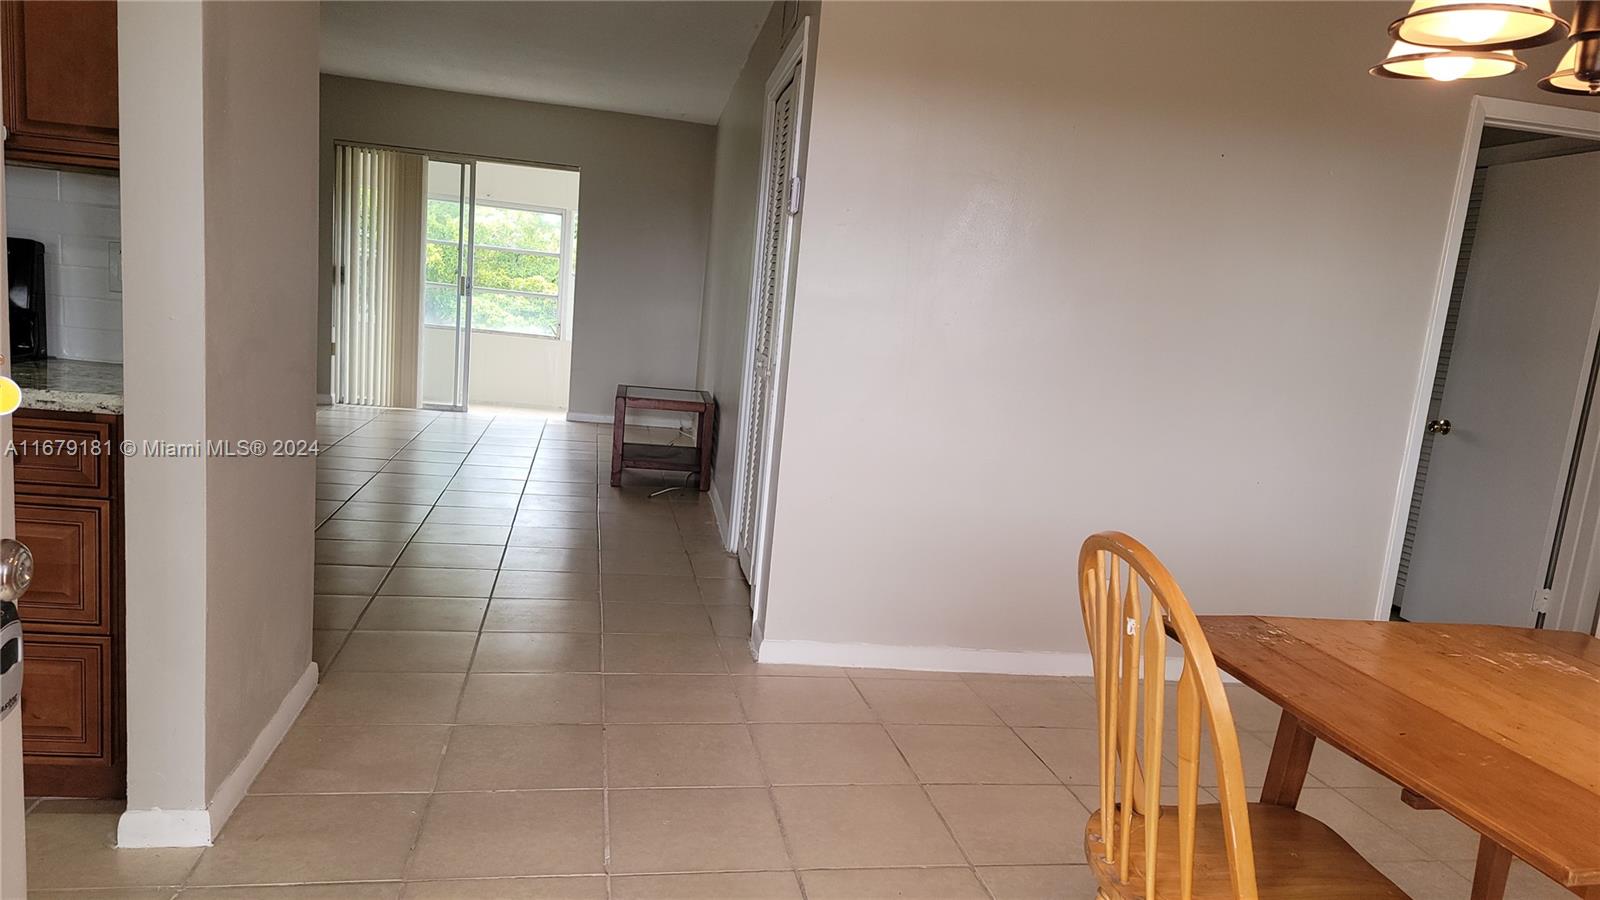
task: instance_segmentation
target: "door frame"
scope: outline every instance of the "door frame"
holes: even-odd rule
[[[27,891],[26,816],[25,787],[23,777],[22,711],[18,705],[0,723],[0,897],[25,896]],[[16,537],[13,459],[10,453],[0,460],[0,537]],[[9,314],[0,316],[0,375],[11,376],[11,362]],[[4,232],[6,224],[5,211],[6,183],[4,174],[6,129],[0,125],[0,232]],[[0,440],[9,447],[12,439],[12,416],[3,414],[0,418]],[[8,283],[7,257],[0,253],[0,283]]]
[[[422,349],[425,345],[428,326],[426,320],[426,282],[424,273],[422,294],[419,298],[417,392],[419,409],[461,412],[468,411],[470,382],[471,322],[475,243],[476,185],[477,159],[451,154],[430,154],[422,151],[424,159],[424,225],[426,229],[427,203],[431,197],[426,188],[426,164],[435,160],[461,166],[458,188],[461,200],[461,225],[458,231],[458,311],[462,317],[457,324],[457,347],[455,380],[457,404],[426,403],[422,395],[425,372]],[[427,236],[424,230],[424,250],[421,261],[425,274],[427,263]]]
[[[1374,620],[1386,620],[1391,609],[1437,367],[1483,129],[1490,126],[1600,141],[1600,112],[1475,95],[1470,105],[1436,279],[1436,287],[1418,368],[1406,442],[1396,486],[1384,562],[1373,612]],[[1551,623],[1575,622],[1582,602],[1571,600],[1570,592],[1554,602],[1547,618]],[[1573,431],[1584,400],[1581,391],[1574,401],[1573,425],[1569,427],[1565,457],[1571,458]],[[1592,360],[1599,321],[1591,324],[1591,333],[1582,371],[1586,379]],[[1581,572],[1592,568],[1591,561],[1600,561],[1600,547],[1584,548]],[[1600,440],[1598,433],[1584,451],[1586,457]],[[1578,560],[1570,560],[1563,568],[1578,565]]]
[[[1576,462],[1567,528],[1562,536],[1562,547],[1552,586],[1553,604],[1546,621],[1549,628],[1590,633],[1600,636],[1600,446],[1600,390],[1590,403],[1587,435],[1581,456]],[[1591,353],[1600,344],[1591,344]]]
[[[755,323],[759,315],[764,226],[773,199],[769,187],[775,126],[773,109],[784,87],[794,81],[796,92],[794,116],[795,148],[791,171],[800,190],[792,194],[791,206],[798,211],[788,215],[781,240],[788,244],[780,265],[773,320],[772,402],[766,408],[760,471],[753,481],[757,492],[754,514],[756,531],[751,554],[752,647],[759,649],[764,628],[773,503],[777,478],[786,383],[789,329],[798,249],[808,129],[809,55],[811,17],[802,18],[775,65],[765,85],[757,211],[754,223],[757,238],[753,250],[744,353],[742,357],[739,423],[736,446],[736,464],[729,508],[726,549],[736,554],[743,527],[745,469],[749,455],[748,437],[754,388],[751,375],[757,349]]]

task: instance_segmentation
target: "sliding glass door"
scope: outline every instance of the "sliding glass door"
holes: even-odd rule
[[[476,171],[474,162],[429,158],[427,168],[421,350],[421,402],[425,407],[459,410],[466,409],[471,346],[474,197]]]

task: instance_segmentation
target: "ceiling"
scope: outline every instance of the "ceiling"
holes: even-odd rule
[[[321,70],[326,73],[425,87],[705,123],[715,123],[770,7],[770,2],[636,2],[627,0],[595,2],[326,2],[321,5]]]

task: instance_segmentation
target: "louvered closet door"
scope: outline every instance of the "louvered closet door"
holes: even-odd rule
[[[758,520],[765,483],[763,475],[768,459],[768,436],[774,386],[774,365],[781,294],[791,239],[790,220],[792,169],[796,141],[795,126],[796,81],[792,78],[776,99],[772,112],[772,130],[761,222],[757,301],[752,322],[754,349],[748,376],[751,386],[749,414],[744,418],[746,433],[742,445],[746,452],[739,469],[741,506],[738,556],[748,576],[753,571],[753,554],[760,541],[762,525]]]

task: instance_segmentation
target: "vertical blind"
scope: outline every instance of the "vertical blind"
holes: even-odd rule
[[[335,198],[333,221],[335,247],[333,400],[338,403],[403,407],[417,406],[426,160],[422,155],[340,144],[336,148]]]

